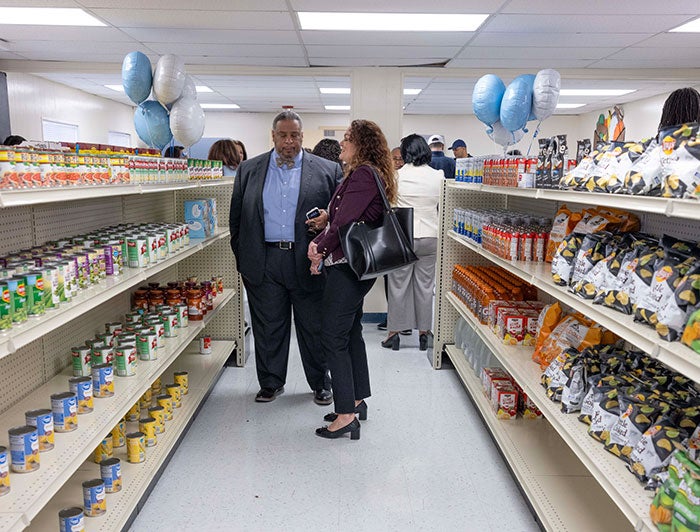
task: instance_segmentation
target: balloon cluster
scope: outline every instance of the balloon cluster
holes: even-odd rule
[[[184,146],[190,146],[195,143],[202,137],[205,123],[205,114],[196,99],[196,87],[191,77],[186,74],[184,61],[180,57],[170,54],[162,56],[158,61],[153,73],[150,60],[145,54],[137,51],[126,54],[122,66],[122,84],[126,94],[137,106],[134,115],[134,125],[140,139],[151,147],[162,149],[170,143],[174,137],[176,141]],[[155,100],[147,100],[152,90]]]
[[[493,74],[487,74],[479,79],[474,88],[472,99],[474,113],[479,120],[488,126],[487,133],[493,141],[505,147],[517,143],[527,131],[525,127],[528,121],[533,120],[543,121],[553,113],[558,102],[560,90],[560,75],[556,70],[547,69],[539,71],[537,75],[527,74],[516,77],[507,87],[499,77]]]

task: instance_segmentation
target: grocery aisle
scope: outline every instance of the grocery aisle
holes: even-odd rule
[[[369,419],[362,423],[361,441],[322,439],[314,435],[314,428],[323,425],[322,416],[333,408],[316,406],[304,380],[298,352],[292,352],[286,393],[267,405],[253,402],[258,387],[252,358],[245,368],[227,368],[131,528],[133,532],[182,530],[232,531],[283,530],[375,531],[396,530],[535,531],[539,528],[453,370],[433,371],[424,353],[419,351],[417,334],[401,338],[402,348],[397,353],[378,346],[385,333],[377,330],[375,324],[364,325],[374,394],[369,401]]]

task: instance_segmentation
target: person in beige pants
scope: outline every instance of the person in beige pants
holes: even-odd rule
[[[401,141],[401,154],[406,164],[398,171],[398,190],[397,207],[414,207],[414,250],[418,257],[418,261],[388,275],[388,312],[387,327],[389,331],[387,338],[382,343],[383,347],[398,350],[400,346],[399,331],[415,328],[419,330],[419,348],[426,351],[432,337],[432,318],[438,226],[438,204],[444,176],[442,171],[431,168],[428,164],[431,159],[431,151],[425,139],[419,135],[413,133]]]

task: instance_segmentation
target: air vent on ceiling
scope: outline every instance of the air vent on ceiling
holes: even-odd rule
[[[324,137],[335,137],[336,134],[335,130],[331,129],[324,129],[323,132]]]

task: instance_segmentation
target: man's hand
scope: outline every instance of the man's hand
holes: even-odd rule
[[[317,245],[315,242],[310,242],[308,248],[307,252],[307,256],[311,262],[310,271],[312,275],[319,275],[321,272],[322,263],[323,259],[323,255],[318,252]]]

